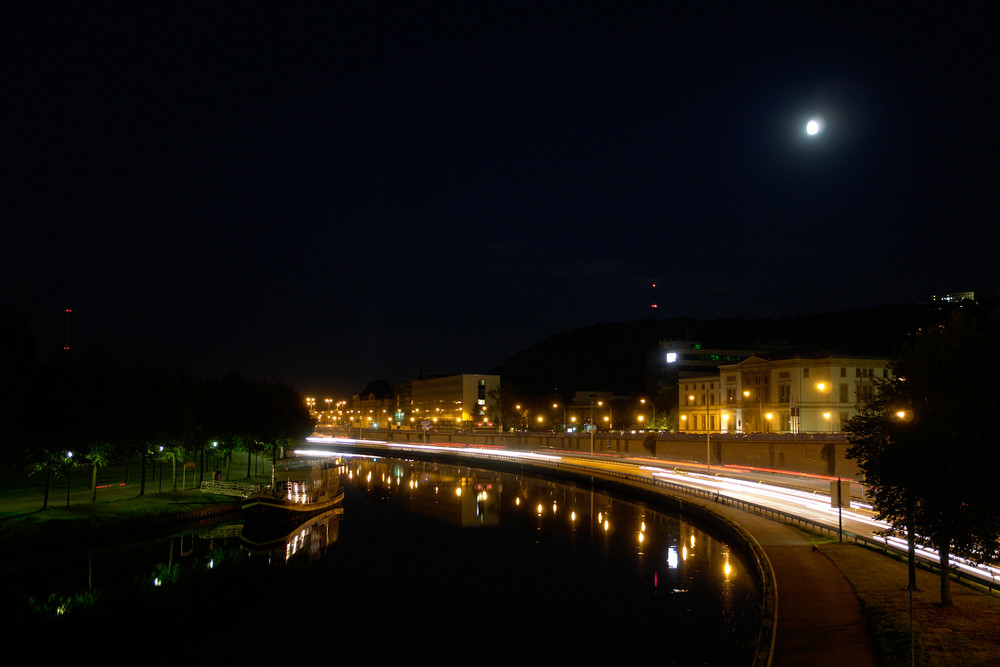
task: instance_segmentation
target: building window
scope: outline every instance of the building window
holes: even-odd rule
[[[839,386],[839,402],[844,403],[848,403],[848,384],[842,382]]]
[[[840,377],[847,377],[847,368],[845,367],[841,367],[840,370]]]
[[[809,377],[809,369],[808,367],[804,367],[802,373],[803,371],[803,377]]]

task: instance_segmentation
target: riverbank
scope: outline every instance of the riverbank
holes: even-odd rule
[[[69,478],[59,477],[54,480],[46,504],[44,479],[23,470],[7,468],[0,469],[0,553],[5,558],[38,549],[69,544],[84,546],[136,532],[204,521],[238,511],[240,502],[231,497],[201,493],[196,487],[197,481],[191,472],[176,479],[166,474],[161,478],[150,475],[143,486],[134,470],[130,473],[123,465],[101,470],[98,477],[96,496],[90,485],[89,475],[80,470]],[[249,480],[266,483],[268,478],[257,476]],[[240,469],[245,476],[245,460]],[[233,475],[238,474],[234,465]]]

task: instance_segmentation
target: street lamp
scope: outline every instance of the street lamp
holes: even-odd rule
[[[656,421],[655,420],[655,404],[653,401],[649,401],[652,412],[651,423],[651,427],[655,428]],[[647,399],[643,398],[639,401],[645,406]]]
[[[756,392],[752,392],[750,390],[744,390],[743,395],[747,398],[751,397],[751,393],[755,394],[758,404],[758,417],[757,428],[762,428],[763,415],[762,402],[759,391]]]
[[[67,496],[66,507],[68,508],[70,504],[70,482],[72,466],[72,462],[73,452],[68,450],[66,455],[67,461]]]
[[[816,383],[815,388],[822,394],[831,394],[832,385],[830,382],[821,380]],[[831,419],[832,415],[829,406],[828,410],[822,413],[822,417],[827,421],[828,427],[828,432],[832,432],[832,423]],[[829,403],[829,398],[827,402]]]
[[[593,457],[594,451],[594,434],[596,430],[595,409],[595,405],[592,401],[591,406],[591,410],[590,431],[591,435],[590,439],[591,449],[591,454]],[[596,404],[598,406],[603,406],[603,401],[597,401]]]
[[[711,390],[710,388],[706,390],[705,398],[706,414],[705,422],[706,438],[706,470],[710,469],[710,458],[711,454],[710,437],[709,416],[710,418],[709,393]],[[695,397],[693,394],[688,397],[692,404],[696,401]]]

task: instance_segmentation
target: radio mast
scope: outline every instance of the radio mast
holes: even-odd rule
[[[66,321],[65,338],[64,346],[63,350],[68,353],[70,349],[70,317],[72,310],[66,307],[65,312]]]

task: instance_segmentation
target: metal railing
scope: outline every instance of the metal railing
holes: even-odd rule
[[[213,480],[207,480],[202,482],[199,490],[203,493],[207,493],[244,498],[260,493],[262,486],[256,483],[242,483]]]

